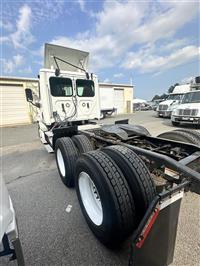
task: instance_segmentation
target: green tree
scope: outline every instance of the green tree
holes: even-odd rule
[[[168,93],[172,93],[175,87],[179,85],[179,83],[175,83],[175,84],[169,87],[168,92]]]

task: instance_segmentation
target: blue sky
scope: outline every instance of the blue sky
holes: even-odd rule
[[[90,70],[98,75],[101,82],[128,83],[132,80],[135,87],[135,97],[150,99],[156,94],[161,94],[176,82],[185,82],[191,77],[199,75],[199,1],[121,1],[88,1],[84,0],[72,1],[50,1],[46,0],[34,1],[9,1],[1,0],[1,13],[0,24],[1,34],[0,38],[1,50],[1,75],[11,76],[36,77],[43,63],[43,44],[47,42],[84,50],[90,52]]]

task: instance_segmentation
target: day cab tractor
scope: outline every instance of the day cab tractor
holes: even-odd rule
[[[137,265],[160,266],[169,265],[173,259],[178,219],[181,200],[185,192],[189,191],[200,194],[200,136],[197,131],[187,130],[180,130],[164,133],[157,137],[153,137],[145,128],[139,125],[130,125],[127,120],[119,121],[109,125],[100,125],[96,119],[100,119],[99,89],[97,76],[87,72],[88,53],[81,51],[53,45],[45,44],[45,68],[40,70],[39,77],[40,82],[38,99],[34,101],[31,89],[26,89],[27,100],[36,106],[38,111],[38,128],[41,141],[49,152],[54,152],[60,177],[63,183],[70,188],[75,186],[78,199],[82,212],[89,227],[96,237],[106,246],[112,248],[118,246],[129,238],[131,245],[129,265]],[[155,250],[159,250],[159,254],[155,254]]]

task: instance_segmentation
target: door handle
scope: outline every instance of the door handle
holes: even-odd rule
[[[87,103],[87,108],[89,108],[89,103]]]

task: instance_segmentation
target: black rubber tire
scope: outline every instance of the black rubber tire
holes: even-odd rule
[[[180,124],[180,122],[171,121],[172,125],[175,126],[179,126]]]
[[[55,147],[55,151],[57,167],[62,181],[67,187],[74,187],[74,183],[75,167],[76,161],[78,157],[78,152],[71,138],[67,137],[63,137],[56,140]],[[58,149],[60,149],[64,162],[65,172],[64,176],[62,173],[61,173],[58,162],[57,155]]]
[[[100,115],[100,119],[104,119],[106,117],[106,113],[101,111]]]
[[[76,175],[75,182],[76,190],[81,209],[88,225],[100,242],[109,247],[116,247],[130,235],[136,227],[136,218],[134,202],[128,185],[120,169],[110,157],[101,151],[92,151],[81,155],[77,161],[76,168]],[[92,221],[87,212],[82,201],[79,185],[79,175],[82,171],[88,174],[96,187],[101,201],[103,212],[103,220],[101,224],[97,225]]]
[[[183,129],[177,129],[173,131],[184,132],[192,136],[196,139],[196,144],[197,142],[200,147],[200,132],[196,131],[197,130]]]
[[[170,132],[166,132],[159,135],[157,137],[165,139],[173,140],[187,143],[191,144],[198,145],[198,142],[196,138],[190,134],[186,133],[187,132],[177,131],[168,131]]]
[[[135,152],[128,148],[120,145],[114,145],[116,146],[111,146],[103,149],[102,151],[107,154],[113,159],[120,169],[125,177],[131,191],[132,195],[135,204],[137,219],[138,224],[143,217],[147,209],[152,201],[156,195],[156,190],[155,185],[151,177],[150,173],[148,169],[144,163],[138,156]]]
[[[73,141],[80,154],[83,153],[94,150],[94,148],[91,142],[88,138],[87,136],[83,135],[74,135],[72,138]]]

